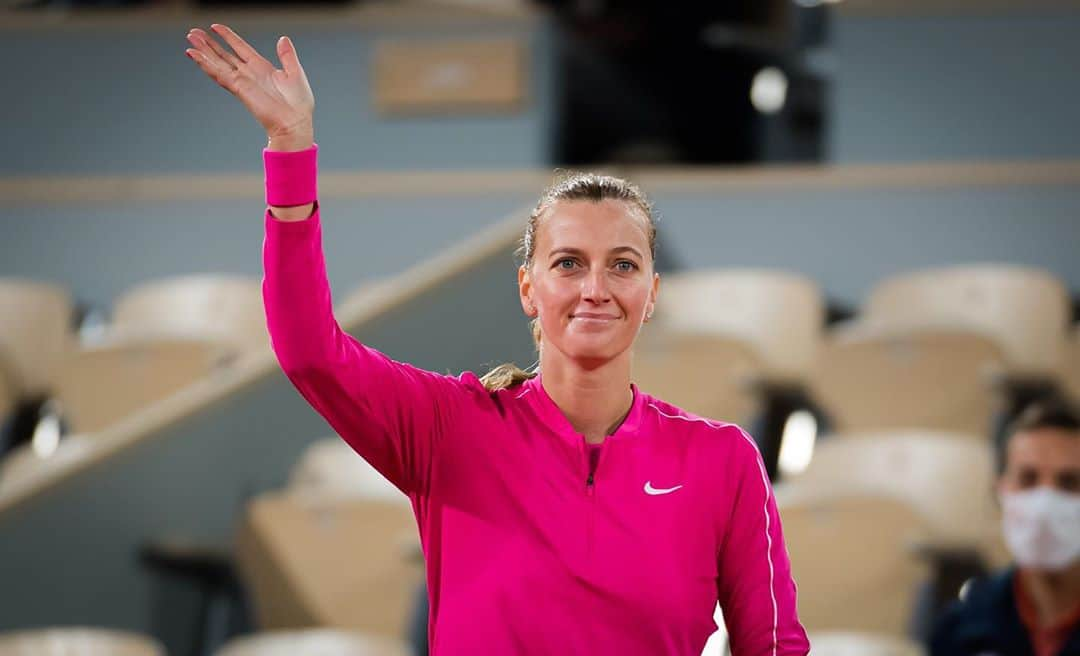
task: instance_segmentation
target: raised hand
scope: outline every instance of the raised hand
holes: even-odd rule
[[[313,94],[291,39],[283,36],[277,41],[277,52],[282,68],[278,69],[226,25],[213,24],[210,29],[224,41],[226,46],[202,29],[192,28],[187,37],[193,47],[186,50],[186,54],[212,79],[239,99],[267,132],[272,147],[277,141],[283,150],[302,149],[310,145],[313,138],[313,121],[314,99]]]

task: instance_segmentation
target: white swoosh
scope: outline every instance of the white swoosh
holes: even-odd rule
[[[658,489],[651,486],[651,481],[647,481],[644,486],[645,493],[649,495],[662,495],[671,493],[683,487],[683,485],[679,485],[669,488],[664,488]]]

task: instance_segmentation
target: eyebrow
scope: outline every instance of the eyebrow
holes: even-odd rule
[[[571,247],[559,247],[554,249],[549,253],[549,257],[559,254],[567,254],[581,256],[585,255],[583,250]],[[637,249],[630,246],[619,246],[608,251],[612,254],[617,254],[625,252],[629,252],[635,255],[640,259],[644,259],[642,254]]]

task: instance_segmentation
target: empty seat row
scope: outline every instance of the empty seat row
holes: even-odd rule
[[[88,627],[61,627],[0,633],[0,656],[166,656],[166,650],[159,642],[149,637],[130,632]],[[216,656],[390,656],[405,656],[410,652],[397,642],[352,631],[325,629],[270,632],[236,638],[214,652]]]

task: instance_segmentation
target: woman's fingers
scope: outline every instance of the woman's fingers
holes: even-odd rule
[[[203,54],[206,58],[209,61],[229,69],[238,67],[234,62],[239,61],[234,57],[231,61],[222,56],[220,47],[215,48],[211,38],[199,30],[193,30],[188,36],[188,40],[196,50]]]
[[[220,24],[212,24],[211,28],[217,34],[222,37],[242,61],[247,62],[263,59],[259,53],[231,29],[227,26]]]
[[[225,48],[212,37],[204,33],[200,34],[196,33],[194,36],[204,44],[206,49],[210,51],[231,68],[239,68],[244,62],[239,58]]]
[[[185,51],[198,66],[217,83],[231,92],[235,91],[229,87],[229,75],[232,69],[228,67],[225,63],[215,57],[211,58],[202,50],[192,48]]]

